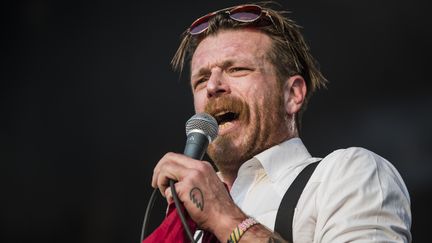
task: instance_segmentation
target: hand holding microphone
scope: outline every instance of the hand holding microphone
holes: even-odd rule
[[[153,174],[152,185],[155,188],[151,196],[145,212],[140,240],[140,243],[144,242],[144,238],[150,242],[152,242],[160,237],[177,237],[177,231],[171,231],[172,235],[168,236],[169,233],[163,230],[156,230],[149,239],[147,239],[148,227],[147,229],[151,210],[155,201],[155,198],[157,187],[167,199],[170,204],[172,202],[171,198],[174,198],[175,204],[179,218],[180,218],[186,233],[191,242],[195,242],[193,235],[189,228],[184,214],[182,210],[183,206],[180,201],[175,190],[174,179],[178,180],[173,173],[174,177],[164,177],[157,167],[156,167]],[[186,131],[187,139],[184,154],[191,158],[201,160],[209,143],[217,136],[218,130],[218,125],[216,120],[211,116],[205,113],[201,113],[193,116],[186,123]],[[190,197],[193,202],[199,209],[203,210],[204,206],[203,195],[199,188],[193,188],[190,193]],[[174,157],[177,155],[173,153],[168,153],[158,164],[159,166],[165,157],[165,161],[170,160],[166,157]],[[172,228],[173,221],[170,220],[175,220],[175,214],[172,214],[167,222]],[[166,181],[169,181],[169,188],[166,187]],[[159,182],[162,177],[163,182]]]
[[[154,170],[152,182],[152,186],[159,189],[163,195],[171,197],[169,180],[177,181],[175,184],[171,183],[177,193],[179,199],[193,220],[203,229],[212,229],[219,228],[223,219],[225,226],[231,229],[237,225],[239,221],[231,219],[245,216],[241,211],[234,203],[224,185],[217,175],[210,163],[205,161],[201,161],[208,144],[216,137],[218,126],[215,119],[209,115],[201,113],[196,115],[189,119],[186,125],[187,139],[184,155],[176,153],[168,153],[159,161]],[[217,235],[218,232],[213,232]]]
[[[178,174],[188,173],[189,168],[191,170],[199,164],[189,158],[197,160],[201,160],[203,157],[209,143],[210,143],[216,138],[218,131],[218,125],[216,120],[210,115],[206,113],[198,113],[191,117],[186,123],[186,135],[187,137],[184,152],[185,157],[175,153],[167,153],[159,162],[154,171],[152,183],[152,187],[158,187],[163,195],[166,196],[171,194],[168,189],[169,180],[179,181],[179,178],[173,177]],[[177,162],[185,163],[185,168],[178,166],[176,168],[180,173],[169,174],[167,177],[159,177],[159,170],[162,163],[160,163],[166,160],[180,160]],[[161,179],[164,181],[157,181],[156,176],[159,180]],[[189,165],[187,161],[191,161]]]

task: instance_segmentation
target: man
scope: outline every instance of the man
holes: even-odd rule
[[[214,234],[220,242],[238,242],[283,242],[282,238],[273,231],[277,210],[285,192],[300,172],[308,165],[319,160],[310,156],[299,137],[299,128],[302,114],[310,97],[316,89],[325,86],[326,81],[320,72],[296,24],[278,11],[258,5],[241,5],[211,13],[195,21],[185,33],[182,43],[173,60],[174,67],[182,70],[185,64],[190,64],[191,84],[196,112],[207,112],[217,119],[219,126],[219,136],[210,144],[207,153],[220,171],[216,173],[210,163],[192,159],[180,154],[168,153],[159,162],[154,170],[152,186],[159,189],[171,202],[168,179],[176,180],[175,189],[186,210],[198,227]],[[411,220],[409,195],[401,177],[390,163],[372,152],[359,148],[350,148],[336,151],[322,159],[307,183],[299,199],[292,224],[294,242],[411,242],[410,230]],[[203,196],[199,204],[189,195],[194,191]],[[235,229],[242,229],[239,235],[234,235]]]

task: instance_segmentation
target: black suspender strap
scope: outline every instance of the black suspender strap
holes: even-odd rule
[[[291,185],[286,192],[279,206],[276,218],[275,225],[275,232],[279,233],[281,237],[290,242],[293,242],[292,225],[295,208],[299,199],[299,198],[302,193],[305,186],[316,167],[320,161],[309,164],[305,167],[295,179]]]

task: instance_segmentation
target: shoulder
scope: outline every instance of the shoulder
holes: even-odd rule
[[[379,155],[367,149],[359,147],[351,147],[349,148],[337,150],[331,153],[323,159],[319,166],[322,174],[322,180],[335,180],[352,176],[354,176],[358,178],[377,177],[381,183],[385,180],[391,179],[395,182],[399,182],[400,186],[405,187],[402,178],[395,167],[387,160]]]
[[[394,199],[403,203],[408,209],[410,204],[410,199],[408,190],[401,176],[395,167],[388,161],[384,158],[369,150],[358,147],[351,147],[351,148],[336,150],[324,158],[318,166],[313,179],[319,184],[317,190],[318,196],[330,197],[338,195],[342,198],[353,200],[355,198],[361,201],[365,202],[369,200],[377,200],[377,206],[382,207],[384,203],[390,202]],[[388,201],[389,197],[393,199]]]
[[[363,166],[361,167],[368,166],[375,167],[379,164],[386,164],[391,165],[387,160],[371,151],[364,148],[358,147],[351,147],[349,148],[336,150],[328,155],[323,159],[323,164],[326,164],[326,166],[338,167],[339,166]]]
[[[357,239],[379,239],[385,242],[388,236],[408,242],[411,237],[409,231],[411,223],[410,201],[408,191],[399,173],[389,161],[369,150],[357,147],[336,150],[324,158],[317,167],[313,177],[316,183],[315,192],[315,207],[317,211],[317,226],[323,230],[316,233],[317,238],[326,239],[322,242],[347,242],[346,237],[361,237]],[[371,230],[371,224],[374,228],[382,230]],[[343,232],[350,232],[349,234]]]

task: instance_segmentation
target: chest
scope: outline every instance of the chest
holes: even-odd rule
[[[247,214],[251,216],[270,229],[274,231],[276,216],[283,197],[286,191],[296,177],[297,173],[288,173],[278,180],[271,180],[262,170],[245,178],[240,179],[231,192],[232,197],[238,206]],[[305,188],[301,196],[293,217],[293,234],[295,242],[313,242],[313,238],[316,225],[316,219],[317,215],[316,208],[316,193],[319,183],[309,183]]]

